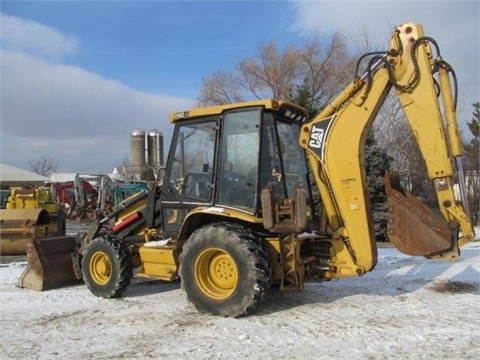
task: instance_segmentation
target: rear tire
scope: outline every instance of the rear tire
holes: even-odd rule
[[[90,242],[82,254],[82,276],[85,283],[91,292],[97,296],[107,298],[115,298],[120,296],[127,288],[130,284],[133,276],[132,267],[128,250],[124,243],[112,236],[98,237]]]
[[[231,317],[239,317],[252,312],[263,298],[270,285],[271,276],[267,253],[262,247],[261,240],[253,235],[251,231],[240,225],[227,223],[218,223],[205,226],[195,231],[190,237],[184,246],[180,258],[179,274],[181,278],[182,289],[186,292],[189,301],[193,303],[198,310],[216,315]]]

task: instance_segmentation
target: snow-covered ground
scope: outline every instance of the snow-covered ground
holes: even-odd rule
[[[273,293],[255,314],[239,319],[224,318],[198,313],[187,300],[178,283],[151,281],[138,282],[129,287],[122,299],[104,299],[95,297],[82,285],[42,292],[15,288],[16,281],[25,266],[25,262],[0,263],[0,359],[143,359],[147,358],[188,359],[248,358],[255,359],[345,359],[478,359],[480,355],[480,241],[463,247],[461,260],[452,263],[405,256],[391,248],[379,248],[379,263],[373,271],[362,277],[308,285],[302,293]],[[479,240],[480,228],[476,227],[476,233]]]

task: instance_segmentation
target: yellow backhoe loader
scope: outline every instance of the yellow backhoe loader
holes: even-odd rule
[[[37,289],[59,286],[81,278],[94,295],[108,298],[122,296],[134,275],[173,281],[179,279],[188,298],[199,310],[223,316],[238,317],[252,312],[272,285],[300,292],[306,282],[361,276],[376,267],[377,255],[365,178],[364,143],[373,121],[392,86],[403,108],[424,159],[429,179],[433,182],[438,200],[438,208],[435,212],[401,188],[399,175],[388,173],[385,180],[389,211],[388,234],[391,242],[406,254],[449,260],[458,259],[460,247],[475,239],[473,228],[462,202],[455,200],[452,181],[454,175],[461,175],[458,159],[462,155],[449,74],[453,69],[441,58],[435,40],[424,36],[421,25],[407,23],[395,29],[387,52],[371,57],[365,74],[357,78],[313,119],[308,119],[305,109],[286,101],[265,100],[188,110],[171,114],[170,119],[175,127],[162,184],[156,184],[126,200],[93,225],[88,233],[70,237],[72,248],[54,248],[62,239],[32,239],[29,266],[19,280],[19,285]],[[53,268],[47,260],[61,253],[71,261]],[[314,191],[320,195],[320,205],[312,201]]]

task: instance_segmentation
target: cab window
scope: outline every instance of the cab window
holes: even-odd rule
[[[205,201],[210,199],[212,195],[213,170],[214,156],[215,151],[216,121],[208,121],[210,122],[192,123],[181,126],[177,134],[174,156],[172,163],[169,180],[171,186],[175,188],[180,196],[196,200]]]

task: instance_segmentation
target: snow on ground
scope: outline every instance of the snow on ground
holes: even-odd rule
[[[239,319],[217,317],[197,312],[187,300],[178,283],[155,281],[137,282],[129,287],[122,299],[104,299],[95,297],[82,285],[41,292],[17,288],[15,282],[26,265],[25,261],[0,264],[0,359],[143,359],[148,358],[187,359],[216,359],[221,358],[250,359],[309,359],[314,358],[345,359],[478,359],[480,352],[480,241],[462,247],[461,261],[447,262],[406,256],[391,248],[379,248],[379,264],[373,271],[361,277],[307,285],[302,293],[273,293],[255,314]],[[475,231],[479,240],[480,227]]]

